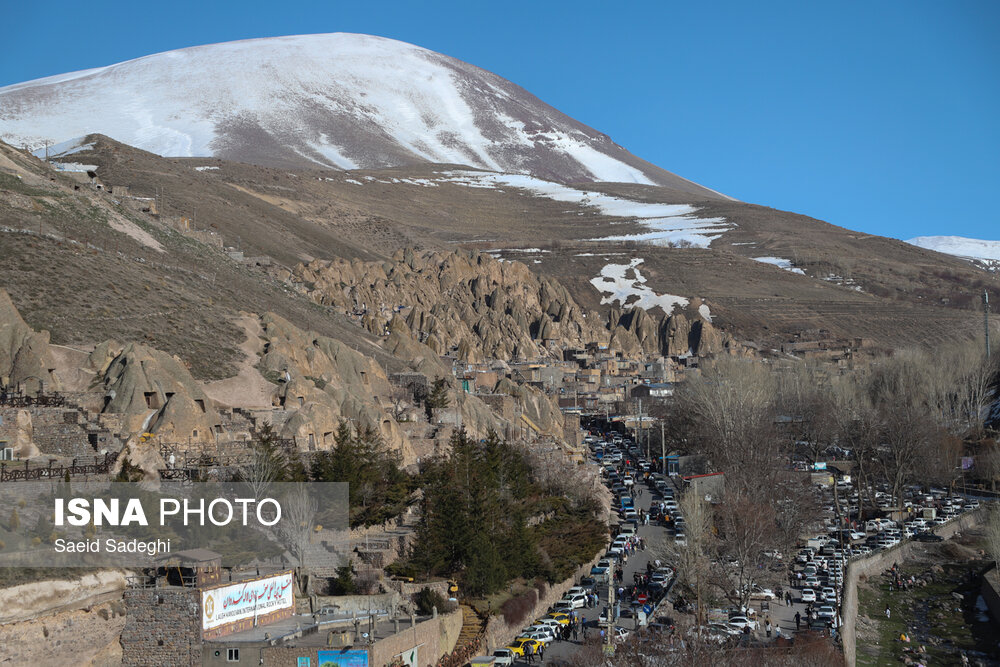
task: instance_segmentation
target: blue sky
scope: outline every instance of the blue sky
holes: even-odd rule
[[[0,44],[0,85],[112,63],[170,49],[252,37],[340,31],[368,33],[407,41],[468,61],[510,79],[571,116],[606,133],[630,151],[669,170],[743,200],[807,214],[846,227],[899,238],[943,233],[1000,240],[1000,219],[995,204],[1000,173],[1000,1],[777,2],[501,2],[253,2],[176,1],[169,3],[46,2],[13,3],[3,10],[8,27]]]

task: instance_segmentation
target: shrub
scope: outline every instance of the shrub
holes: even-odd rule
[[[413,596],[418,612],[422,615],[430,615],[435,607],[441,612],[446,611],[448,601],[438,592],[426,586]]]
[[[511,598],[505,601],[501,606],[500,610],[505,622],[510,626],[519,626],[529,615],[537,604],[536,590],[530,590],[522,594]]]

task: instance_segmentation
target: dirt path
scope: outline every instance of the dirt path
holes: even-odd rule
[[[206,383],[204,387],[205,393],[212,399],[227,406],[254,409],[266,409],[272,407],[272,398],[276,389],[275,385],[267,381],[256,368],[264,344],[262,338],[263,333],[258,316],[242,313],[236,324],[243,329],[246,337],[239,347],[245,357],[239,362],[237,375],[223,380]]]

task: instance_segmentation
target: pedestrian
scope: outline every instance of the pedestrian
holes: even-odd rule
[[[578,626],[574,624],[572,633],[574,642],[575,641],[577,641],[579,637]]]
[[[772,626],[769,618],[768,618],[765,625],[766,635],[767,638],[771,638],[772,630]]]
[[[781,638],[781,630],[780,626],[776,626],[775,629],[775,636],[776,640]]]
[[[796,631],[800,631],[801,618],[801,614],[797,611],[794,618],[795,620],[796,627]]]
[[[885,609],[885,614],[887,619],[891,619],[891,610],[888,604]]]
[[[525,651],[524,651],[526,659],[529,664],[534,664],[534,648],[531,644],[525,645]]]
[[[544,662],[544,644],[539,644],[538,650],[539,660],[540,662]]]

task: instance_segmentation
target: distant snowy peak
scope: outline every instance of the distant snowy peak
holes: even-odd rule
[[[906,240],[907,243],[927,249],[972,260],[980,260],[986,262],[1000,262],[1000,241],[973,239],[955,236],[924,236]]]
[[[603,134],[568,117],[507,80],[459,60],[409,44],[372,36],[337,33],[248,40],[171,51],[108,66],[0,88],[0,138],[13,144],[35,147],[97,132],[164,156],[218,157],[272,166],[322,166],[348,169],[399,166],[420,163],[464,164],[493,171],[523,173],[560,182],[606,181],[664,185],[708,199],[723,196],[633,156]]]

